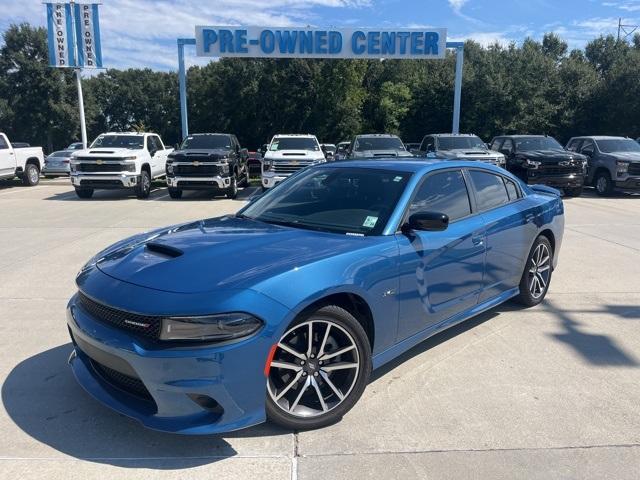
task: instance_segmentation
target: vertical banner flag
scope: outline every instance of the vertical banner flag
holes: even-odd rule
[[[102,68],[102,59],[99,22],[98,4],[83,4],[75,3],[76,35],[78,54],[78,62],[79,66],[87,68]]]
[[[60,3],[47,3],[48,36],[49,62],[50,66],[55,67],[77,67],[75,53],[73,46],[73,19],[70,4]]]

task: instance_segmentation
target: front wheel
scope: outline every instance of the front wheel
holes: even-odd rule
[[[231,178],[230,182],[230,186],[227,188],[226,193],[227,198],[231,199],[235,199],[237,197],[238,191],[237,177],[234,174]]]
[[[85,199],[89,199],[93,196],[94,190],[93,188],[79,187],[75,187],[75,191],[77,196],[80,198]]]
[[[613,188],[613,183],[609,174],[607,171],[601,171],[596,174],[595,180],[595,185],[597,194],[601,196],[608,196],[612,194]]]
[[[349,312],[337,306],[324,306],[288,329],[277,344],[268,369],[266,413],[269,420],[288,429],[297,430],[319,428],[336,422],[354,406],[366,387],[372,367],[370,345],[363,327]]]
[[[40,170],[37,165],[33,164],[26,164],[22,177],[22,181],[25,186],[34,186],[38,185],[40,177]]]
[[[183,190],[181,189],[169,187],[168,190],[168,191],[170,198],[174,199],[178,199],[182,198]]]
[[[553,256],[552,246],[547,238],[541,235],[536,239],[528,257],[521,279],[519,287],[520,293],[515,299],[529,308],[542,302],[548,290],[552,274]]]
[[[565,191],[565,195],[569,197],[578,197],[582,194],[583,188],[584,187],[575,187],[573,188],[566,188]]]
[[[142,170],[138,184],[135,188],[135,194],[138,199],[145,199],[149,197],[151,189],[151,180],[149,172],[145,170]]]

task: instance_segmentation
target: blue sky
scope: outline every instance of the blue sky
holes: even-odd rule
[[[528,36],[540,39],[544,32],[554,31],[564,38],[572,48],[580,48],[591,39],[601,34],[616,34],[618,18],[622,17],[627,24],[640,24],[640,0],[326,0],[102,0],[101,13],[102,39],[104,63],[108,67],[147,67],[164,70],[177,69],[175,38],[180,37],[193,37],[195,24],[214,25],[316,26],[329,27],[351,26],[370,27],[447,27],[449,40],[475,39],[482,44],[520,42]],[[4,31],[10,23],[27,22],[38,25],[45,25],[45,7],[40,0],[0,0],[0,31]],[[190,64],[202,64],[208,60],[195,58],[194,51],[187,55]]]

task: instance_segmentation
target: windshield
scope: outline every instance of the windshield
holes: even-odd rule
[[[231,138],[227,135],[195,135],[193,136],[188,136],[183,142],[180,148],[183,150],[192,149],[222,149],[231,150]]]
[[[482,141],[481,139],[475,136],[466,136],[462,137],[438,137],[438,148],[441,150],[466,149],[477,148],[486,149],[486,145]]]
[[[640,145],[636,141],[629,139],[609,139],[605,140],[597,140],[596,142],[601,152],[605,153],[620,152],[640,152]]]
[[[563,148],[554,138],[550,137],[526,137],[522,138],[515,138],[516,150],[521,151],[546,150],[563,150]]]
[[[144,135],[101,135],[91,144],[90,148],[116,148],[139,149],[144,149]]]
[[[354,146],[354,151],[383,150],[406,150],[401,140],[397,137],[361,137],[356,139]]]
[[[412,173],[364,168],[308,168],[307,169],[290,178],[242,210],[239,215],[267,223],[343,234],[376,235],[381,234],[401,195]]]
[[[269,147],[269,151],[290,150],[298,150],[319,151],[320,147],[318,143],[314,138],[306,137],[283,137],[273,139],[273,140]]]

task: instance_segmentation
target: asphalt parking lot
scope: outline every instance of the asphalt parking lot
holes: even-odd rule
[[[243,191],[238,200],[214,199],[202,193],[186,194],[182,201],[170,200],[165,188],[157,188],[146,202],[120,191],[98,192],[92,200],[78,200],[67,180],[43,180],[37,188],[20,187],[18,182],[0,183],[0,376],[2,403],[0,410],[0,478],[120,479],[125,478],[258,478],[265,479],[400,478],[616,478],[638,478],[640,459],[640,196],[622,195],[602,200],[588,191],[584,197],[566,200],[566,230],[559,265],[544,305],[524,311],[509,303],[428,340],[378,372],[355,408],[337,425],[313,432],[293,433],[265,425],[223,436],[185,437],[153,432],[93,401],[76,383],[66,362],[71,348],[65,324],[65,304],[74,291],[75,273],[94,253],[121,238],[159,226],[236,211],[253,191]]]

